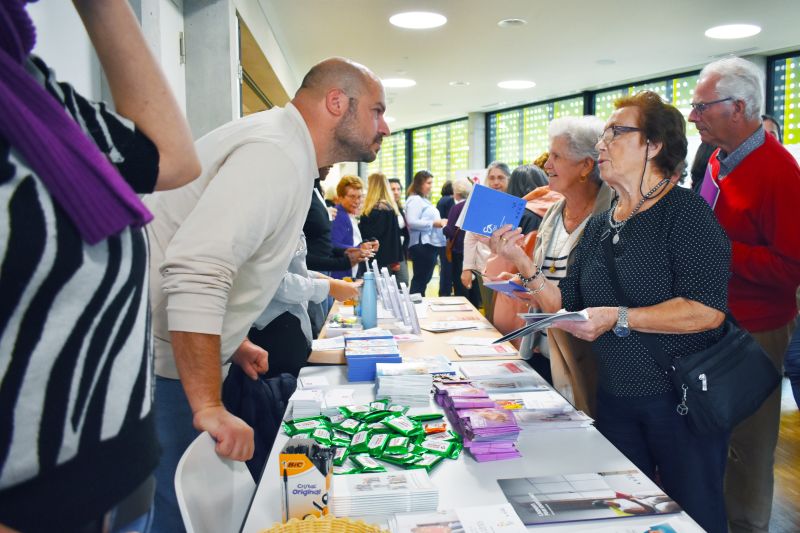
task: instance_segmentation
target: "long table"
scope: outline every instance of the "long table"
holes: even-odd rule
[[[487,326],[487,329],[473,329],[442,333],[434,333],[422,330],[421,335],[423,342],[408,342],[400,345],[402,357],[411,358],[441,354],[454,361],[468,360],[460,357],[448,342],[454,335],[476,337],[487,337],[498,338],[502,336],[466,298],[457,296],[454,297],[427,299],[426,303],[434,302],[440,300],[446,300],[470,306],[470,311],[432,311],[429,307],[425,318],[420,318],[420,324],[423,326],[431,322],[444,321],[453,316],[462,317],[469,316],[471,320],[476,320]],[[342,365],[346,364],[343,350],[331,350],[327,351],[312,351],[307,362],[313,364],[325,364]],[[519,359],[519,356],[502,355],[494,357],[480,357],[481,360]],[[330,315],[336,314],[340,308],[338,301],[331,310]],[[320,333],[319,338],[327,338],[327,324]],[[379,320],[379,327],[385,326],[389,321]],[[513,348],[510,342],[503,345]]]
[[[615,448],[593,427],[576,429],[546,430],[534,434],[524,430],[518,442],[522,458],[484,463],[477,463],[465,450],[457,461],[445,460],[431,472],[431,478],[439,490],[439,509],[507,503],[506,499],[497,483],[497,479],[635,469],[634,465]],[[281,520],[281,485],[279,477],[278,454],[289,438],[281,432],[277,437],[241,531],[245,533],[258,533]],[[687,514],[682,514],[593,521],[568,524],[530,526],[528,530],[552,533],[565,532],[580,532],[617,527],[632,531],[643,530],[650,525],[673,519],[680,524],[680,531],[690,533],[703,531]],[[346,378],[346,368],[339,366],[304,367],[299,377],[325,378],[330,388],[343,387],[354,389],[354,398],[357,403],[365,403],[374,398],[374,385],[370,383],[349,383]],[[442,410],[431,400],[429,407],[415,407],[410,410],[411,414]],[[363,516],[367,522],[382,524],[385,528],[389,516]],[[388,471],[397,468],[386,464]]]

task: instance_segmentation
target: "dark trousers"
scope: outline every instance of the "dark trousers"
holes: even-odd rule
[[[784,367],[786,375],[790,381],[795,401],[800,409],[800,327],[797,327],[795,330],[789,345],[787,349],[784,361]]]
[[[728,533],[723,489],[729,434],[698,436],[691,432],[685,418],[676,413],[677,395],[673,392],[655,396],[628,398],[612,396],[598,389],[596,426],[601,433],[644,473],[655,481],[657,474],[663,489],[702,527],[710,533]]]
[[[439,247],[439,297],[445,297],[453,295],[453,281],[452,266],[451,262],[447,260],[446,253],[446,247]]]
[[[480,309],[481,303],[481,298],[479,284],[476,280],[471,287],[469,290],[461,283],[461,275],[463,268],[463,253],[452,252],[451,274],[454,288],[454,294],[457,296],[462,296],[467,298],[473,306]]]
[[[441,247],[437,247],[429,244],[417,244],[409,248],[409,256],[413,264],[413,274],[410,289],[410,293],[418,293],[424,296],[426,288],[432,277],[437,258]]]
[[[288,373],[297,377],[301,369],[305,366],[311,350],[307,340],[301,328],[299,320],[289,312],[284,312],[260,330],[251,327],[248,336],[251,342],[263,348],[269,352],[269,369],[264,379],[280,376],[281,373]]]

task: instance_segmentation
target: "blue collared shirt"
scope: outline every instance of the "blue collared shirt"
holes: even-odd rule
[[[717,157],[720,164],[720,170],[719,174],[721,178],[728,175],[751,153],[764,144],[765,140],[765,131],[762,125],[730,154],[725,154],[721,149]]]

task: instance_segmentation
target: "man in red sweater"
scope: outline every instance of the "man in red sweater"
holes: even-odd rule
[[[689,120],[697,126],[702,141],[720,147],[714,155],[719,163],[718,179],[719,191],[713,210],[732,243],[732,274],[729,284],[729,308],[739,324],[749,331],[770,356],[780,371],[791,333],[791,325],[797,313],[795,291],[800,283],[800,234],[796,207],[800,194],[800,169],[794,159],[772,135],[765,135],[760,113],[763,96],[762,70],[742,58],[727,58],[707,65],[702,71],[695,91]],[[732,433],[726,475],[725,497],[731,532],[767,532],[772,504],[774,451],[777,442],[780,416],[780,391],[776,390],[756,413],[736,427]]]

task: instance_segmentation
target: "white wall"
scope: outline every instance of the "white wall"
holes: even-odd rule
[[[182,9],[171,0],[160,0],[160,26],[159,30],[160,46],[160,63],[169,84],[178,101],[179,104],[185,115],[186,109],[186,89],[185,64],[180,61],[180,35],[184,30],[184,21]]]
[[[59,80],[69,82],[79,92],[88,98],[95,100],[101,99],[101,72],[99,62],[79,17],[71,2],[61,1],[42,1],[26,5],[36,27],[37,41],[33,52],[43,58],[56,73]]]

